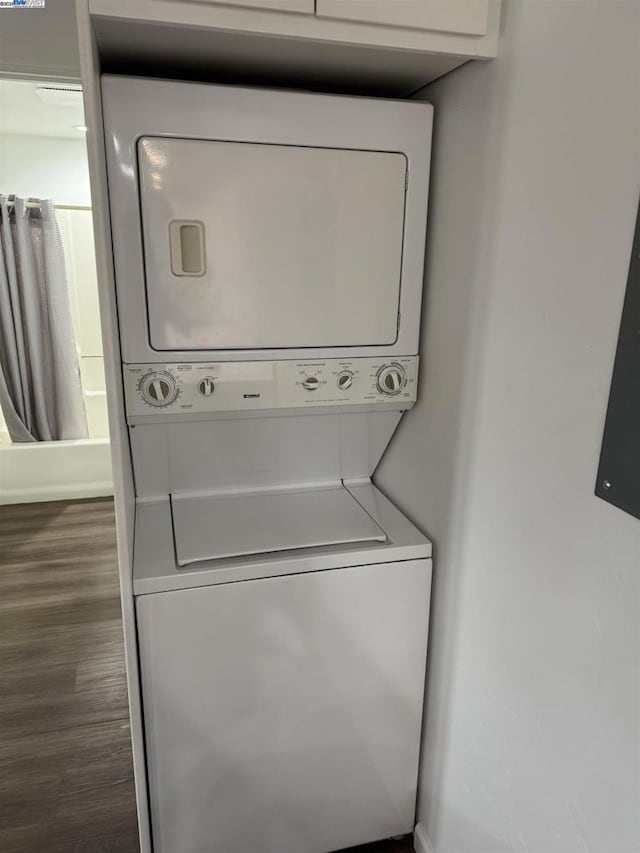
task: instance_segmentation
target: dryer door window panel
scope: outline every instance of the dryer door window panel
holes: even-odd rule
[[[150,344],[159,351],[392,345],[397,339],[405,205],[406,157],[401,153],[146,137],[137,142]]]

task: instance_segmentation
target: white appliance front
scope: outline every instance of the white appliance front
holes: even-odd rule
[[[137,141],[150,342],[154,350],[210,350],[393,345],[397,340],[407,158],[398,153],[149,137]]]
[[[430,559],[322,571],[140,596],[136,599],[154,853],[323,853],[413,831],[429,603]]]
[[[126,364],[178,362],[380,357],[396,358],[417,355],[421,303],[433,107],[421,103],[242,88],[160,80],[105,76],[102,84],[115,271],[122,355]]]

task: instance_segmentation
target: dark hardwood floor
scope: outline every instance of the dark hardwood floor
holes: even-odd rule
[[[113,506],[110,500],[0,506],[0,849],[6,853],[136,853],[138,846],[117,576]]]
[[[138,846],[117,575],[113,507],[111,499],[0,506],[0,852],[5,853],[138,853]],[[359,853],[409,853],[413,848],[409,838],[358,848]]]

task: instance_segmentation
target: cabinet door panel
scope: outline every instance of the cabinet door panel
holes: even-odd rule
[[[470,35],[485,35],[487,30],[488,0],[317,0],[316,11],[318,16],[413,29],[447,32]]]

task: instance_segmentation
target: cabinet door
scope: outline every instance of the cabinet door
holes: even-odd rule
[[[318,16],[413,29],[447,32],[468,35],[485,35],[487,31],[488,0],[317,0],[316,11]]]
[[[270,10],[274,11],[310,14],[314,14],[314,0],[223,0],[205,0],[216,5],[221,5],[245,8]]]

